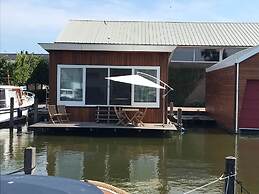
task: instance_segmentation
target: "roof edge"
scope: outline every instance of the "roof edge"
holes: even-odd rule
[[[186,23],[193,23],[210,24],[259,24],[259,22],[255,21],[197,21],[180,21],[160,20],[110,20],[102,19],[104,20],[92,19],[69,19],[69,22],[79,21],[86,22],[127,22],[132,23],[136,22],[149,23],[181,23],[179,24]]]
[[[212,66],[208,68],[206,68],[206,72],[209,72],[225,68],[230,67],[238,63],[240,63],[253,56],[258,53],[259,53],[259,45],[256,45],[258,46],[248,48],[244,50],[242,50],[228,57],[220,62],[219,62]]]
[[[54,50],[65,50],[84,51],[124,51],[143,52],[166,52],[171,53],[176,47],[177,46],[173,46],[145,45],[118,45],[98,44],[86,44],[66,43],[38,43],[41,47],[47,51]]]

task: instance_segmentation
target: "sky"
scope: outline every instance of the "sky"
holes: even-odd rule
[[[23,50],[36,53],[47,53],[36,43],[43,42],[53,42],[66,24],[71,19],[113,20],[148,21],[214,21],[237,22],[259,22],[259,13],[258,9],[259,5],[259,0],[0,0],[0,52],[13,53],[19,52]]]

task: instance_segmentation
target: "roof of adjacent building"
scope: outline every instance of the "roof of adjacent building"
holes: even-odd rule
[[[228,57],[220,62],[219,62],[212,66],[206,69],[206,72],[209,72],[221,69],[232,66],[238,63],[240,63],[253,56],[259,53],[259,45],[257,45],[257,46],[242,50]]]
[[[82,20],[71,20],[60,34],[55,42],[57,44],[75,44],[100,45],[126,45],[130,46],[134,45],[166,47],[171,46],[211,46],[249,47],[259,45],[259,23],[238,23],[216,22],[162,22],[140,21],[104,21]]]

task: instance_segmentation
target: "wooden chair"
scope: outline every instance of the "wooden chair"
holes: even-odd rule
[[[146,107],[144,110],[145,111],[139,111],[135,117],[134,116],[134,121],[133,121],[135,126],[144,126],[144,125],[143,121],[142,121],[146,113],[147,109]]]
[[[53,124],[60,123],[60,114],[58,114],[56,109],[56,105],[47,105],[48,112],[49,116],[49,119]]]
[[[114,107],[114,110],[117,117],[119,121],[115,124],[120,125],[121,125],[121,124],[125,126],[128,124],[128,120],[124,113],[120,110],[122,109],[118,107]]]
[[[65,122],[69,122],[70,120],[69,121],[69,116],[70,114],[66,112],[66,110],[65,105],[57,105],[57,110],[59,115],[60,114],[59,116],[60,120],[62,123]]]

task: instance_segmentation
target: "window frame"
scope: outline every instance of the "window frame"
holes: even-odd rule
[[[131,104],[129,105],[110,105],[110,80],[107,80],[107,104],[105,105],[90,105],[86,104],[86,69],[91,68],[106,68],[108,69],[107,73],[107,77],[111,76],[110,75],[111,69],[129,69],[131,70],[131,74],[134,75],[136,69],[140,69],[155,70],[157,71],[157,78],[160,79],[160,66],[121,66],[115,65],[117,66],[109,65],[85,65],[61,64],[57,64],[57,92],[56,97],[58,106],[59,105],[64,105],[72,107],[92,107],[101,106],[99,107],[111,106],[118,107],[116,106],[123,107],[138,107],[143,108],[141,107],[154,108],[159,108],[160,106],[160,90],[158,87],[156,90],[156,102],[134,102],[134,85],[131,85]],[[61,69],[63,68],[82,68],[83,70],[83,81],[82,85],[83,99],[82,101],[60,101],[60,83]],[[159,84],[159,80],[157,80],[156,84]]]
[[[57,67],[57,103],[58,105],[75,106],[81,106],[85,105],[85,94],[86,76],[84,75],[86,72],[84,66],[85,65],[70,65],[58,64]],[[61,69],[63,68],[65,68],[69,69],[74,68],[82,69],[83,78],[82,89],[82,101],[61,101],[60,98],[60,87]]]
[[[135,102],[135,93],[134,86],[136,85],[131,85],[132,94],[131,99],[131,105],[137,107],[158,108],[159,108],[160,103],[160,89],[158,88],[156,88],[156,102]],[[132,75],[135,74],[135,70],[155,70],[157,71],[156,74],[158,80],[156,80],[156,84],[160,85],[160,81],[159,83],[160,77],[160,67],[156,66],[154,67],[150,66],[146,66],[142,67],[139,66],[132,69]]]

